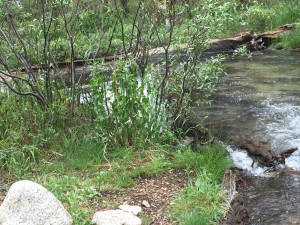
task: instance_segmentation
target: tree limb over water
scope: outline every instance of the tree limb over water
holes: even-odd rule
[[[255,161],[259,162],[262,166],[271,167],[277,166],[277,165],[281,164],[285,164],[285,158],[289,157],[292,153],[296,151],[298,148],[290,148],[281,152],[281,153],[277,154],[273,152],[269,144],[269,143],[262,141],[257,141],[244,138],[240,138],[242,139],[238,140],[236,145],[238,148],[246,150],[251,158]]]

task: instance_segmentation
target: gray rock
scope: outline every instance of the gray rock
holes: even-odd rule
[[[119,208],[120,209],[126,212],[132,213],[132,214],[137,216],[142,210],[143,209],[139,206],[131,205],[120,205]]]
[[[118,209],[119,210],[114,210],[100,211],[96,212],[93,217],[92,222],[93,224],[100,225],[141,225],[142,223],[142,221],[136,216],[131,213],[126,212]]]
[[[30,181],[24,180],[15,183],[11,186],[0,208],[0,225],[72,225],[72,219],[69,213],[65,209],[60,201],[50,192],[45,188],[40,185]]]

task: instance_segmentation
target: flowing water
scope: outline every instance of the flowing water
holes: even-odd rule
[[[249,59],[232,60],[228,61],[228,75],[223,77],[219,83],[217,92],[214,96],[214,103],[204,111],[198,112],[199,119],[207,115],[207,126],[222,139],[237,136],[243,136],[251,139],[269,142],[273,150],[278,153],[292,147],[300,147],[300,54],[283,53],[274,51],[261,54]],[[290,224],[300,224],[300,150],[295,151],[292,156],[286,159],[286,165],[282,165],[283,172],[272,175],[265,173],[266,168],[262,168],[257,165],[252,166],[253,161],[248,157],[246,153],[229,145],[227,148],[236,166],[249,171],[255,176],[248,188],[243,191],[246,206],[249,210],[250,218],[249,224],[253,225]]]

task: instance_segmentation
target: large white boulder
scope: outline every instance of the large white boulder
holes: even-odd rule
[[[50,192],[42,186],[36,183],[26,180],[15,182],[12,186],[11,186],[0,208],[0,225],[72,225],[72,219],[70,215],[63,206],[61,202]]]
[[[118,210],[114,210],[100,211],[96,212],[93,217],[92,222],[93,224],[100,225],[141,225],[142,223],[142,221],[136,216],[131,213],[123,211],[124,210],[116,209]]]

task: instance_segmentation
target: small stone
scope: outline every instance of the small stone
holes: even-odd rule
[[[119,208],[120,209],[126,212],[132,213],[132,214],[137,216],[142,210],[142,209],[140,206],[128,205],[123,204],[125,205],[120,205]]]
[[[149,201],[143,200],[142,202],[142,206],[146,206],[144,207],[149,208],[152,206],[147,202]]]
[[[131,213],[126,212],[118,209],[119,210],[111,210],[103,211],[99,211],[95,213],[92,220],[92,224],[101,225],[141,225],[142,223],[142,221],[136,216]]]

